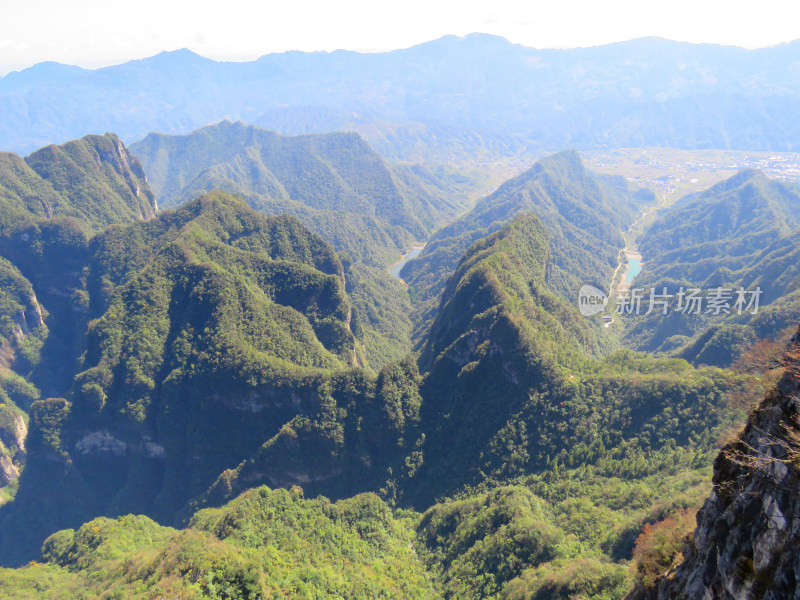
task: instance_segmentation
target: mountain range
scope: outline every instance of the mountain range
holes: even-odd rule
[[[336,133],[288,137],[241,123],[222,122],[182,136],[151,134],[129,148],[148,172],[148,181],[163,207],[177,206],[205,192],[218,189],[243,196],[254,209],[269,214],[294,214],[323,236],[340,251],[346,251],[356,260],[379,266],[387,266],[414,241],[426,239],[431,231],[449,221],[466,207],[473,183],[466,177],[451,173],[433,174],[420,165],[405,166],[386,163],[357,133]]]
[[[210,190],[221,189],[246,199],[251,208],[270,215],[293,214],[338,251],[347,273],[345,279],[353,310],[353,329],[363,335],[368,360],[376,367],[403,357],[410,347],[410,300],[400,283],[385,270],[416,242],[428,238],[433,231],[466,209],[483,180],[442,167],[389,164],[355,133],[335,133],[287,137],[252,126],[227,121],[181,136],[152,134],[131,146],[131,150],[141,161],[148,174],[148,181],[163,207],[177,206]]]
[[[708,293],[716,289],[726,289],[731,297],[730,308],[717,314],[705,308],[698,314],[686,315],[674,310],[666,316],[655,314],[630,317],[625,335],[628,344],[641,350],[652,352],[670,352],[696,363],[729,366],[757,341],[774,339],[787,330],[793,331],[800,316],[800,278],[797,239],[800,223],[800,188],[796,184],[772,180],[759,171],[746,169],[700,193],[687,196],[659,214],[659,218],[643,232],[639,246],[645,258],[642,271],[635,280],[635,286],[644,290],[653,289],[675,295],[681,290],[696,289]],[[746,311],[731,310],[739,289],[745,290],[748,303],[755,292],[759,300]]]
[[[757,584],[772,570],[790,583],[790,568],[738,547],[779,548],[766,527],[723,542],[714,528],[724,510],[769,511],[749,501],[751,491],[767,489],[760,475],[747,469],[775,445],[793,452],[796,345],[768,357],[765,371],[732,370],[711,351],[693,352],[709,334],[732,327],[774,333],[788,322],[796,293],[796,189],[749,170],[663,210],[638,242],[645,258],[641,282],[674,280],[689,285],[760,283],[765,289],[765,322],[702,319],[670,347],[655,320],[624,320],[611,326],[578,310],[578,289],[587,283],[607,290],[621,261],[626,232],[655,197],[622,178],[593,174],[573,150],[547,156],[470,206],[478,182],[443,168],[390,164],[355,133],[289,136],[227,121],[184,135],[151,134],[128,149],[116,135],[89,136],[22,157],[6,153],[0,196],[0,565],[0,598],[68,597],[309,598],[609,599],[693,589],[703,573],[740,571]],[[424,240],[428,246],[401,270],[407,287],[386,272],[408,242]],[[507,50],[504,40],[476,37],[450,42]],[[706,497],[693,547],[680,550]],[[792,508],[791,492],[772,494],[773,505]],[[778,483],[793,486],[794,474],[787,462]],[[710,563],[713,552],[745,559]],[[763,398],[744,434],[739,426]],[[187,57],[198,70],[208,62]]]
[[[399,51],[362,54],[348,51],[270,54],[245,63],[215,62],[184,49],[93,71],[49,62],[0,78],[0,146],[21,153],[95,132],[115,131],[128,144],[154,131],[178,135],[223,119],[241,120],[288,134],[357,130],[386,157],[420,160],[424,158],[446,159],[466,155],[506,155],[528,150],[601,147],[668,146],[672,147],[797,150],[798,125],[790,116],[797,112],[800,92],[794,74],[800,58],[798,42],[758,50],[682,43],[650,37],[598,47],[557,50],[527,48],[484,33],[460,37],[450,36]]]
[[[589,172],[576,151],[565,151],[541,159],[523,173],[507,181],[491,194],[479,200],[470,211],[434,233],[418,257],[404,266],[400,274],[408,283],[416,304],[416,328],[413,336],[419,341],[436,309],[447,280],[468,248],[478,240],[498,230],[518,216],[534,212],[546,227],[549,240],[549,254],[544,276],[551,289],[568,301],[575,301],[583,284],[606,289],[618,264],[619,250],[624,244],[622,235],[643,209],[655,201],[653,193],[634,186],[621,177],[610,177]]]

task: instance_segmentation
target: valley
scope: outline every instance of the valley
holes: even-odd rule
[[[597,171],[626,177],[637,184],[650,189],[668,206],[685,195],[703,190],[743,169],[758,169],[771,178],[792,182],[800,182],[800,154],[793,152],[761,152],[726,150],[689,150],[666,148],[623,148],[611,151],[595,150],[581,152],[587,164]]]
[[[729,418],[723,397],[731,382],[720,372],[619,351],[619,334],[579,316],[572,303],[579,284],[610,279],[627,232],[638,226],[637,214],[655,201],[653,194],[620,178],[593,174],[573,151],[545,157],[458,216],[460,204],[444,195],[448,183],[414,179],[422,170],[407,167],[384,181],[402,182],[384,218],[364,208],[364,183],[355,178],[354,159],[305,168],[343,187],[327,196],[310,193],[281,168],[283,150],[301,142],[312,159],[325,147],[351,144],[350,138],[276,138],[267,132],[226,124],[199,132],[205,143],[220,134],[230,154],[236,137],[260,145],[259,178],[238,167],[239,159],[182,177],[201,197],[185,202],[171,200],[169,179],[147,177],[159,191],[159,215],[88,235],[80,244],[88,328],[72,384],[61,389],[65,399],[39,398],[29,405],[31,430],[25,463],[12,500],[0,510],[0,540],[26,540],[29,557],[54,530],[74,528],[91,519],[133,512],[174,527],[259,485],[301,490],[309,497],[345,498],[377,491],[388,505],[419,511],[421,521],[402,535],[417,536],[422,563],[470,597],[484,597],[535,576],[520,568],[498,576],[491,588],[461,587],[469,580],[451,573],[459,562],[432,562],[431,516],[457,507],[448,497],[471,498],[487,492],[538,506],[555,539],[551,558],[524,559],[557,570],[570,552],[596,561],[597,576],[609,572],[625,587],[626,531],[646,516],[622,510],[606,543],[587,536],[570,542],[571,520],[594,513],[597,499],[573,509],[544,484],[565,466],[570,477],[608,487],[623,465],[640,463],[637,480],[648,489],[663,460],[673,462],[674,486],[694,495],[704,489],[715,431]],[[328,205],[339,215],[367,215],[386,235],[344,228],[329,218]],[[391,267],[388,258],[438,220],[445,225]],[[667,421],[679,380],[687,419],[676,429]],[[362,161],[386,177],[381,159],[356,145]],[[55,478],[71,500],[52,503],[48,489]],[[162,169],[147,146],[135,145],[151,171]],[[39,387],[45,384],[34,369],[27,375],[22,361],[9,365]],[[23,556],[19,542],[1,547],[5,562]],[[387,341],[396,344],[399,359],[378,360]],[[25,246],[6,254],[26,272]],[[556,420],[569,425],[554,435],[545,424]],[[295,203],[297,217],[259,215],[283,212]],[[614,389],[614,404],[603,407],[592,398],[608,397]],[[378,286],[395,305],[369,292]],[[225,442],[209,454],[208,438]],[[20,225],[10,224],[9,249]],[[414,337],[420,340],[419,355],[410,354]],[[416,198],[406,214],[396,208]],[[577,463],[598,471],[573,471]],[[476,545],[473,560],[486,561]],[[49,315],[58,306],[44,299]],[[406,338],[396,336],[403,319]],[[205,191],[216,186],[239,192]],[[405,189],[417,190],[401,201]]]
[[[247,62],[217,62],[184,49],[97,70],[51,64],[0,77],[0,463],[0,599],[125,599],[306,600],[779,600],[796,596],[800,347],[800,144],[791,114],[800,100],[798,44],[755,50],[646,38],[598,47],[541,50],[474,33],[389,52],[286,52]],[[636,310],[616,311],[617,295],[646,289]],[[697,311],[682,303],[693,289]],[[117,133],[86,134],[101,125]]]

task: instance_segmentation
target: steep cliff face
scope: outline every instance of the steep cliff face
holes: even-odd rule
[[[15,501],[0,510],[0,561],[21,561],[34,557],[45,537],[58,528],[75,526],[99,514],[145,513],[166,521],[191,498],[205,491],[223,470],[239,465],[297,415],[316,411],[317,390],[331,374],[363,363],[363,351],[350,329],[351,306],[345,290],[344,269],[334,249],[291,217],[269,217],[256,213],[241,200],[217,191],[150,220],[114,226],[78,245],[56,244],[69,235],[51,236],[57,219],[31,224],[42,231],[28,239],[55,240],[40,253],[48,258],[51,247],[62,252],[48,261],[52,270],[74,271],[67,249],[82,248],[84,269],[73,293],[82,303],[59,305],[41,293],[45,308],[63,306],[49,331],[63,328],[46,340],[38,366],[58,365],[68,381],[54,391],[36,369],[32,378],[44,399],[22,403],[32,416],[28,450]],[[4,324],[5,305],[12,318],[19,313],[28,289],[20,283],[19,294],[0,304],[0,327]],[[71,353],[52,344],[59,338],[81,350]],[[53,501],[48,491],[55,481],[61,495]]]
[[[50,145],[22,158],[12,153],[0,153],[0,200],[2,207],[0,214],[0,232],[31,220],[69,217],[78,219],[95,230],[100,230],[111,224],[151,219],[159,212],[155,197],[150,187],[141,164],[128,150],[115,134],[91,135],[59,146]]]
[[[0,366],[10,369],[34,383],[44,395],[58,397],[66,394],[80,356],[85,349],[83,342],[88,316],[88,293],[85,288],[85,272],[89,261],[88,243],[91,236],[110,225],[152,220],[159,210],[141,165],[115,134],[88,136],[59,146],[50,145],[23,159],[12,153],[0,153]]]
[[[53,207],[52,215],[61,214],[80,218],[100,228],[113,223],[152,219],[158,210],[154,194],[150,188],[141,164],[128,150],[115,134],[110,133],[102,136],[92,135],[59,146],[50,145],[26,157],[25,162],[60,195],[57,206]]]
[[[682,599],[778,600],[798,597],[800,590],[800,555],[797,551],[800,540],[800,357],[800,331],[797,331],[783,359],[785,371],[775,390],[769,394],[751,416],[745,429],[736,440],[724,447],[715,464],[714,489],[699,514],[697,530],[684,546],[684,562],[662,580],[657,596],[659,600]]]
[[[26,453],[25,443],[28,429],[24,412],[6,409],[0,411],[0,487],[6,486],[19,476]]]
[[[13,369],[18,359],[17,352],[21,343],[32,334],[40,334],[44,321],[41,307],[30,283],[13,264],[0,256],[0,368]]]

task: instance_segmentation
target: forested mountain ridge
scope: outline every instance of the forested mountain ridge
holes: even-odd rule
[[[364,384],[343,381],[331,387],[329,405],[311,420],[302,419],[282,432],[231,473],[225,473],[199,502],[220,502],[230,498],[254,481],[275,485],[301,484],[311,490],[334,496],[370,489],[388,482],[392,494],[399,494],[419,467],[424,430],[430,438],[439,416],[448,411],[432,408],[450,402],[467,402],[461,393],[474,400],[486,391],[485,384],[496,388],[492,395],[504,399],[494,407],[499,415],[509,415],[536,388],[535,382],[558,387],[560,369],[583,364],[589,356],[600,356],[606,350],[599,319],[590,326],[565,299],[551,291],[550,285],[559,286],[564,278],[548,278],[548,273],[567,274],[566,265],[553,265],[553,254],[568,261],[567,252],[557,252],[569,243],[562,230],[556,230],[556,250],[552,250],[550,231],[534,213],[519,216],[502,230],[471,245],[451,278],[420,359],[420,370],[429,377],[421,384],[415,368],[391,366],[380,373],[376,391],[364,391]],[[540,203],[549,222],[563,224],[573,238],[578,226],[569,224],[561,214],[586,210],[585,248],[590,248],[593,234],[612,240],[621,235],[615,219],[630,219],[637,206],[622,208],[622,218],[612,211],[623,196],[610,195],[587,174],[575,153],[567,153],[543,160],[516,189],[538,189],[524,184],[532,180],[548,192],[539,192],[553,204]],[[460,466],[447,476],[430,483],[431,500],[442,486],[462,486],[469,478]],[[387,438],[377,446],[373,435],[362,433],[360,422],[373,424]],[[440,448],[431,452],[430,469],[445,469],[445,452]],[[458,412],[462,419],[485,418],[487,411],[476,406]],[[610,278],[618,251],[609,240],[605,267]],[[534,203],[519,203],[509,199],[511,215],[522,213]],[[375,406],[354,404],[353,392],[359,388],[357,398],[375,397]],[[569,251],[597,258],[596,251],[587,251],[577,242]],[[478,375],[474,367],[484,359],[490,374]],[[566,174],[577,169],[584,178],[572,182]],[[411,454],[405,465],[391,463],[404,453]],[[467,363],[464,376],[468,381],[462,386],[456,376]],[[464,431],[449,436],[446,445],[464,437]],[[374,410],[388,411],[376,421]],[[462,239],[481,234],[470,229]],[[562,176],[554,182],[549,175],[554,172]],[[359,460],[369,466],[359,472]],[[342,437],[330,437],[338,429]],[[430,411],[425,419],[419,411]],[[590,277],[591,264],[584,273]],[[347,417],[335,416],[339,410]]]
[[[220,471],[253,451],[261,441],[314,399],[314,388],[332,372],[363,363],[363,349],[350,330],[351,311],[345,288],[343,268],[333,249],[291,217],[267,217],[254,212],[242,200],[217,192],[138,224],[112,227],[90,240],[82,289],[89,327],[72,342],[83,348],[64,399],[37,400],[30,408],[32,425],[27,466],[21,477],[17,501],[3,508],[1,540],[4,556],[17,555],[54,527],[76,523],[98,514],[134,511],[169,518],[186,500],[209,485]],[[44,491],[57,480],[70,501],[62,503]]]
[[[24,333],[0,379],[0,451],[14,467],[20,450],[27,454],[15,497],[0,508],[0,562],[13,566],[41,556],[44,563],[0,573],[0,596],[142,594],[146,589],[189,597],[360,596],[512,600],[620,599],[641,577],[631,564],[647,548],[649,528],[688,518],[707,491],[715,444],[742,414],[726,395],[747,396],[755,382],[752,376],[624,350],[612,352],[614,331],[577,311],[577,287],[589,283],[605,288],[618,261],[623,232],[654,198],[621,179],[592,175],[573,151],[546,157],[438,233],[431,242],[427,273],[410,290],[433,307],[417,354],[371,366],[366,357],[367,324],[388,319],[361,309],[385,310],[397,294],[387,285],[371,298],[372,266],[333,246],[294,216],[260,214],[251,204],[344,214],[349,206],[406,230],[443,218],[455,204],[433,202],[465,183],[429,180],[419,189],[419,173],[387,166],[356,136],[345,134],[289,139],[238,124],[224,123],[181,138],[151,137],[155,155],[172,143],[179,178],[157,175],[158,184],[191,191],[194,183],[229,185],[240,195],[214,190],[150,217],[131,210],[120,224],[91,223],[83,213],[45,219],[26,209],[0,233],[2,303],[10,336]],[[769,191],[771,207],[793,206],[793,194],[745,177],[725,191],[746,204],[750,188]],[[786,272],[796,249],[777,246],[787,229],[752,260]],[[711,194],[692,217],[701,230],[714,198]],[[179,154],[195,145],[201,161],[181,166]],[[277,167],[284,161],[303,163],[314,177]],[[20,427],[30,427],[24,449],[9,443]],[[776,277],[772,286],[792,288],[793,280]],[[62,164],[58,155],[41,155],[45,164]]]
[[[158,208],[139,161],[129,153],[116,135],[90,136],[59,146],[46,147],[25,158],[6,152],[0,153],[0,483],[6,488],[0,497],[5,500],[8,489],[12,489],[26,458],[27,410],[42,395],[63,394],[70,381],[78,356],[82,351],[80,339],[88,315],[82,289],[88,239],[95,232],[110,224],[153,218]]]
[[[212,189],[220,189],[246,197],[252,206],[268,214],[291,213],[297,215],[340,250],[346,249],[360,260],[376,260],[385,247],[366,247],[364,252],[358,252],[359,245],[347,237],[376,238],[386,247],[402,251],[414,240],[422,240],[436,227],[454,216],[467,205],[449,190],[435,187],[447,183],[433,177],[423,180],[407,167],[385,163],[357,134],[340,133],[288,137],[241,123],[222,122],[183,136],[150,135],[130,147],[143,163],[154,191],[164,207],[175,206]],[[337,232],[335,223],[345,213],[359,220],[346,231]]]
[[[658,360],[624,351],[600,361],[589,357],[593,334],[575,308],[547,289],[542,277],[547,265],[548,241],[545,228],[534,215],[525,215],[471,247],[450,282],[430,346],[438,355],[421,377],[412,363],[385,366],[375,383],[354,371],[335,376],[323,390],[317,410],[294,418],[238,468],[223,472],[209,491],[190,505],[189,510],[229,501],[252,485],[301,486],[308,493],[340,498],[370,488],[396,503],[428,509],[417,523],[417,548],[446,597],[473,598],[525,597],[566,599],[576,590],[602,590],[620,598],[631,585],[627,565],[635,538],[644,523],[658,521],[692,506],[707,489],[703,484],[718,433],[731,416],[724,394],[738,380],[717,369],[695,369],[679,359]],[[586,570],[580,581],[572,578],[576,563]],[[619,498],[640,494],[633,508]],[[603,533],[586,522],[601,517]]]
[[[422,165],[388,164],[355,133],[336,133],[288,137],[247,125],[225,121],[182,136],[151,134],[131,147],[142,160],[161,206],[174,206],[216,188],[240,195],[254,208],[266,214],[292,214],[339,251],[347,273],[347,287],[354,309],[354,329],[361,331],[370,364],[376,369],[389,362],[400,359],[410,350],[411,308],[408,295],[401,284],[385,270],[415,243],[427,239],[431,232],[465,209],[479,182],[441,167],[433,171]]]
[[[330,52],[270,54],[246,63],[215,62],[184,49],[93,71],[49,63],[0,78],[0,147],[26,152],[43,145],[75,138],[89,131],[115,130],[129,144],[152,131],[182,133],[225,118],[239,119],[290,134],[356,129],[385,155],[407,159],[422,155],[450,156],[457,153],[513,154],[527,148],[667,146],[671,147],[797,150],[798,128],[790,116],[797,112],[799,91],[794,73],[800,52],[797,42],[758,50],[682,43],[656,38],[645,38],[596,47],[558,50],[525,48],[489,34],[472,34],[461,38],[450,36],[402,50],[378,53]]]
[[[301,490],[273,490],[263,487],[246,492],[224,508],[198,512],[184,531],[162,526],[143,516],[128,515],[113,519],[100,517],[74,530],[65,530],[51,536],[45,544],[43,563],[32,563],[18,570],[0,569],[0,598],[60,600],[69,597],[94,598],[114,594],[127,598],[152,598],[154,594],[188,599],[233,598],[256,600],[279,597],[308,598],[364,598],[430,600],[441,598],[412,546],[413,532],[409,519],[393,516],[388,506],[372,493],[333,503],[324,498],[304,499]]]
[[[422,338],[425,326],[429,324],[447,280],[470,245],[477,240],[498,230],[517,216],[533,212],[546,228],[549,241],[549,261],[544,276],[551,289],[565,299],[576,300],[580,287],[587,284],[606,290],[618,263],[620,250],[624,245],[622,234],[646,206],[654,200],[652,193],[629,185],[623,178],[601,176],[588,171],[576,151],[565,151],[543,158],[522,174],[508,181],[492,194],[478,201],[472,210],[434,234],[420,255],[404,267],[401,275],[408,283],[416,302],[417,326],[415,333],[417,344]]]
[[[0,224],[4,228],[18,221],[29,218],[76,217],[99,229],[110,224],[152,218],[158,210],[154,195],[149,186],[141,164],[114,134],[92,135],[58,146],[52,145],[41,149],[23,159],[14,153],[0,152],[0,198],[4,203]]]
[[[800,188],[792,184],[769,179],[760,171],[745,170],[699,194],[688,196],[663,213],[640,237],[639,246],[644,258],[643,268],[633,284],[648,291],[652,287],[661,292],[665,286],[670,294],[677,294],[679,290],[700,289],[706,292],[720,288],[731,289],[732,303],[739,288],[752,292],[760,291],[756,315],[755,305],[742,315],[737,309],[714,316],[704,309],[698,314],[685,315],[673,310],[668,316],[658,315],[632,317],[625,334],[629,344],[645,351],[674,352],[692,362],[725,366],[735,361],[745,349],[760,339],[773,339],[800,319],[799,297],[800,283],[797,236],[800,225]]]
[[[467,251],[449,281],[420,356],[420,369],[423,374],[421,420],[425,441],[420,451],[424,462],[409,485],[410,496],[457,488],[466,483],[505,478],[547,468],[554,456],[574,451],[588,440],[582,428],[607,410],[619,416],[648,396],[649,407],[615,435],[621,436],[604,447],[620,444],[627,437],[637,440],[649,419],[661,420],[660,412],[673,402],[673,369],[693,384],[679,393],[687,394],[687,408],[700,399],[719,404],[726,384],[721,374],[692,372],[682,361],[660,364],[622,351],[600,359],[607,351],[601,338],[608,331],[580,315],[574,301],[565,300],[549,286],[546,275],[552,259],[549,230],[534,213],[517,217],[500,231],[474,243]],[[653,373],[663,373],[663,380],[653,388],[650,381],[640,390],[638,382]],[[638,440],[655,451],[662,444],[647,435]],[[576,414],[556,416],[569,405]],[[556,434],[548,424],[562,422],[563,426]],[[605,436],[617,427],[606,421]],[[598,397],[606,397],[606,407],[595,403]]]
[[[448,291],[454,298],[445,297],[419,362],[423,372],[431,371],[428,380],[421,380],[414,365],[406,364],[387,366],[379,376],[373,408],[368,403],[358,406],[352,397],[356,382],[332,387],[329,407],[309,423],[307,419],[291,424],[249,460],[217,482],[210,498],[217,503],[234,495],[253,480],[274,485],[305,484],[291,475],[302,471],[307,488],[333,496],[361,491],[366,473],[374,471],[378,477],[388,478],[385,470],[391,467],[389,482],[394,494],[400,493],[421,466],[422,431],[432,432],[446,408],[441,408],[457,398],[464,404],[452,421],[480,419],[488,429],[489,408],[467,407],[463,392],[470,398],[483,395],[490,387],[498,400],[492,409],[505,416],[508,406],[515,404],[539,382],[550,381],[558,358],[579,354],[578,343],[590,348],[595,342],[590,328],[544,286],[544,273],[548,260],[549,244],[543,227],[534,215],[520,217],[499,232],[473,245],[449,283]],[[464,456],[465,429],[451,435],[430,453],[430,469],[448,470],[450,464],[443,447],[452,446],[452,454]],[[395,456],[408,456],[405,464],[386,463],[381,472],[373,465],[387,450]],[[483,358],[486,364],[501,361],[504,375],[496,378],[494,370],[489,376],[477,368]],[[432,499],[451,483],[442,478],[426,490]],[[452,479],[462,485],[467,479],[462,465],[449,471]],[[326,452],[332,428],[342,431],[333,451]],[[469,362],[468,382],[462,386],[456,375]],[[375,433],[360,430],[372,422],[370,429],[381,431],[385,440],[373,440]],[[336,406],[346,417],[337,417]],[[372,486],[385,484],[378,479]],[[358,398],[369,397],[362,392]]]
[[[652,257],[648,262],[648,268],[663,268],[668,264],[670,269],[666,274],[682,272],[687,280],[702,281],[721,265],[714,261],[722,258],[733,269],[778,238],[784,236],[800,225],[800,188],[792,184],[770,179],[761,171],[746,169],[700,193],[683,198],[670,209],[663,212],[641,237],[641,251]]]
[[[143,517],[102,518],[52,536],[43,546],[45,564],[3,573],[1,592],[23,598],[37,579],[40,593],[63,594],[65,590],[118,589],[134,595],[137,580],[167,591],[188,585],[177,573],[194,572],[195,594],[225,589],[258,599],[268,590],[370,589],[396,597],[567,598],[575,590],[602,589],[619,597],[631,584],[626,563],[641,525],[681,510],[705,490],[703,476],[717,431],[729,417],[722,394],[734,381],[715,369],[696,370],[680,360],[656,360],[624,351],[601,361],[591,358],[594,333],[574,307],[546,287],[550,243],[546,228],[533,213],[518,217],[497,233],[473,243],[451,278],[422,360],[422,376],[412,360],[386,366],[378,376],[346,366],[346,354],[330,351],[322,367],[264,358],[242,344],[262,348],[246,322],[224,316],[250,293],[233,281],[244,276],[277,299],[289,292],[264,276],[270,266],[293,267],[313,293],[315,280],[339,290],[334,296],[301,293],[317,303],[295,308],[307,317],[309,336],[326,308],[341,320],[343,270],[332,250],[290,218],[258,216],[241,201],[216,192],[144,223],[112,228],[93,239],[88,290],[95,295],[87,354],[67,399],[37,400],[31,407],[30,457],[15,501],[0,511],[4,563],[19,560],[20,541],[47,534],[47,526],[78,526],[92,516],[138,512],[189,523],[183,532],[160,527]],[[339,498],[374,489],[391,503],[428,509],[423,515],[401,510],[391,519],[379,499],[361,496],[331,505],[324,499],[301,501],[297,491],[249,490],[260,483]],[[266,543],[285,570],[280,580],[252,551]],[[340,549],[362,547],[343,565],[319,535],[334,536]],[[372,559],[398,565],[376,582]],[[298,580],[302,573],[332,567],[336,576]],[[221,298],[213,281],[233,278]],[[579,582],[569,576],[575,563],[585,570]],[[130,578],[119,571],[122,563],[136,569]],[[198,508],[225,504],[224,508],[194,513]],[[248,311],[259,314],[257,293]],[[169,291],[169,300],[160,301],[159,287]],[[303,563],[312,551],[314,568]]]

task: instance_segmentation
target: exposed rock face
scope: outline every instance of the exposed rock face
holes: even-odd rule
[[[75,445],[75,449],[82,454],[86,455],[91,453],[98,454],[110,454],[116,456],[124,456],[127,452],[127,444],[124,442],[115,438],[107,430],[103,430],[90,433],[79,440]]]
[[[9,455],[4,452],[5,448],[0,448],[0,474],[0,486],[4,486],[8,484],[19,476],[20,472],[17,466],[13,462]]]
[[[107,134],[111,141],[111,148],[98,145],[97,153],[101,160],[109,164],[128,186],[131,195],[138,203],[139,215],[142,220],[149,220],[155,217],[158,211],[158,207],[156,199],[149,187],[145,173],[141,164],[115,135]]]
[[[28,210],[47,218],[58,216],[77,217],[99,230],[110,224],[152,219],[159,212],[155,197],[150,187],[141,164],[129,151],[116,135],[110,133],[103,135],[89,135],[59,146],[51,145],[36,151],[24,159],[29,171],[29,177],[40,178],[36,183],[50,192],[50,198],[44,207],[35,209],[26,197],[21,198]]]
[[[20,475],[21,468],[26,456],[26,440],[28,427],[21,413],[12,418],[8,426],[0,429],[0,487],[7,485]]]
[[[743,434],[723,449],[715,463],[713,492],[698,515],[698,527],[684,548],[684,562],[664,578],[658,590],[658,600],[691,599],[779,600],[800,597],[800,421],[800,331],[794,337],[784,359],[785,373],[777,386],[751,415]]]

